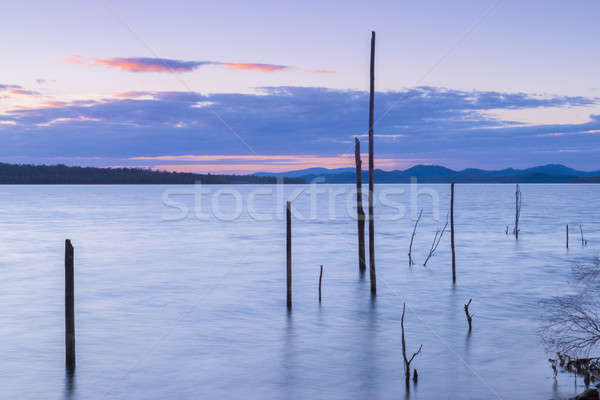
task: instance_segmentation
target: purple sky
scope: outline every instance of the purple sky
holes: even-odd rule
[[[477,167],[491,169],[558,163],[585,170],[600,169],[600,81],[597,73],[600,57],[598,46],[600,2],[502,1],[340,2],[174,2],[101,1],[13,2],[3,5],[3,22],[0,26],[2,58],[0,74],[0,162],[111,166],[140,166],[183,171],[239,173],[288,170],[319,166],[331,168],[353,166],[353,136],[365,137],[368,119],[368,64],[370,29],[377,31],[376,80],[376,167],[390,170],[420,164],[438,164],[454,168]]]

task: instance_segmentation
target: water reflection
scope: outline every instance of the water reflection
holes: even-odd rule
[[[65,373],[64,388],[64,392],[63,399],[68,400],[75,399],[76,386],[75,385],[75,371],[67,369],[66,369]]]
[[[294,398],[295,378],[295,367],[297,364],[295,360],[295,336],[293,314],[291,309],[288,309],[286,316],[283,344],[282,365],[281,364],[282,372],[282,385],[285,392],[285,398],[291,399]]]
[[[363,385],[365,392],[365,398],[370,398],[374,399],[379,397],[379,391],[377,379],[378,375],[378,356],[377,352],[378,322],[377,297],[371,295],[366,312],[366,317],[362,342],[365,345],[361,348],[363,352],[362,357],[364,360],[365,369],[362,369]],[[366,290],[370,290],[370,286],[365,283],[362,295],[364,296]],[[358,376],[361,376],[360,371]]]

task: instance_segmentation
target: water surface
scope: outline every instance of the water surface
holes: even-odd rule
[[[452,286],[449,235],[445,236],[426,269],[421,266],[436,229],[444,224],[449,202],[449,185],[427,185],[439,194],[439,221],[434,220],[431,196],[419,196],[417,208],[425,211],[417,231],[413,251],[417,265],[408,268],[407,253],[413,222],[409,185],[379,185],[377,190],[405,190],[405,194],[390,195],[391,201],[403,203],[407,216],[394,218],[397,210],[379,205],[376,211],[376,253],[378,288],[376,302],[370,299],[368,278],[361,280],[357,270],[356,221],[347,214],[344,194],[329,204],[331,190],[350,190],[352,185],[320,185],[329,194],[319,195],[313,218],[293,218],[293,311],[285,312],[285,229],[277,199],[264,194],[255,195],[252,213],[261,214],[260,221],[248,215],[247,204],[250,192],[270,186],[210,186],[209,191],[238,189],[244,205],[240,217],[227,222],[214,217],[202,222],[192,212],[194,201],[191,195],[174,195],[182,186],[0,186],[0,377],[0,399],[191,399],[206,398],[284,399],[399,399],[525,399],[567,396],[582,390],[568,374],[560,374],[556,383],[537,333],[541,311],[538,300],[569,291],[567,276],[572,263],[597,255],[600,225],[600,187],[592,185],[522,185],[523,203],[520,240],[504,233],[514,214],[514,187],[510,185],[457,185],[455,205],[457,284]],[[69,237],[75,246],[77,367],[74,376],[64,374],[64,240]],[[401,349],[400,322],[403,301],[408,305],[405,323],[409,352],[423,344],[423,351],[412,364],[419,370],[419,383],[405,392]],[[185,219],[177,219],[180,211],[163,203],[165,190],[191,210]],[[298,212],[310,216],[311,196],[301,195],[293,201]],[[472,297],[473,331],[469,335],[462,305]],[[236,199],[223,194],[219,210],[230,216]],[[324,265],[323,304],[317,302],[317,283],[320,264]],[[565,250],[565,223],[572,225],[571,249]],[[582,222],[588,246],[577,244],[578,224]],[[287,186],[284,197],[301,186]]]

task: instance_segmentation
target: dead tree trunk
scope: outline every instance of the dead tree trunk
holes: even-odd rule
[[[513,232],[517,240],[518,240],[519,230],[519,223],[521,207],[521,192],[518,184],[516,184],[515,197],[515,222]]]
[[[287,303],[287,307],[289,311],[292,306],[292,268],[291,235],[291,202],[287,200],[286,207],[286,258],[287,262],[286,265],[286,269]]]
[[[318,289],[318,293],[319,303],[321,303],[322,299],[322,283],[323,269],[323,265],[321,265],[320,268],[319,282]]]
[[[74,309],[74,249],[69,239],[67,239],[65,243],[65,330],[66,366],[69,371],[73,371],[76,365],[75,348],[75,332]]]
[[[469,310],[469,306],[471,303],[472,299],[471,299],[464,305],[464,309],[466,317],[468,323],[469,331],[471,331],[472,327],[472,319],[473,315],[470,314]]]
[[[454,284],[456,281],[456,273],[455,252],[454,229],[454,212],[453,214],[454,206],[454,183],[451,183],[451,191],[450,214],[451,239],[452,262],[452,280]]]
[[[411,237],[408,254],[409,260],[409,266],[415,265],[414,264],[414,262],[412,258],[412,247],[417,226],[422,215],[423,210],[421,209],[417,219],[415,223]]]
[[[567,223],[566,225],[566,247],[568,250],[569,246],[569,227]]]
[[[374,117],[374,85],[375,41],[375,32],[372,30],[371,43],[370,70],[370,87],[369,110],[369,129],[368,133],[369,137],[369,245],[370,267],[370,287],[372,296],[376,294],[376,281],[375,258],[374,233],[374,155],[373,131]]]
[[[362,163],[360,153],[360,142],[358,138],[355,138],[355,153],[356,175],[357,205],[358,240],[359,271],[361,275],[365,273],[366,269],[365,248],[365,215],[362,200]]]
[[[402,350],[404,363],[405,375],[405,382],[407,387],[409,386],[410,378],[410,374],[411,370],[410,369],[411,363],[417,355],[421,352],[422,344],[420,346],[417,352],[413,353],[413,355],[408,359],[406,352],[405,331],[404,326],[405,306],[404,302],[401,320],[402,344]]]

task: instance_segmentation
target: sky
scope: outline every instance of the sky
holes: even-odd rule
[[[224,173],[278,172],[313,167],[353,167],[354,137],[367,149],[370,31],[376,31],[375,166],[384,170],[403,169],[419,164],[432,164],[455,168],[522,168],[557,162],[581,170],[600,170],[600,48],[599,1],[480,0],[476,1],[331,1],[327,2],[235,1],[58,1],[3,2],[0,49],[0,162],[114,167],[129,166],[178,171]]]

